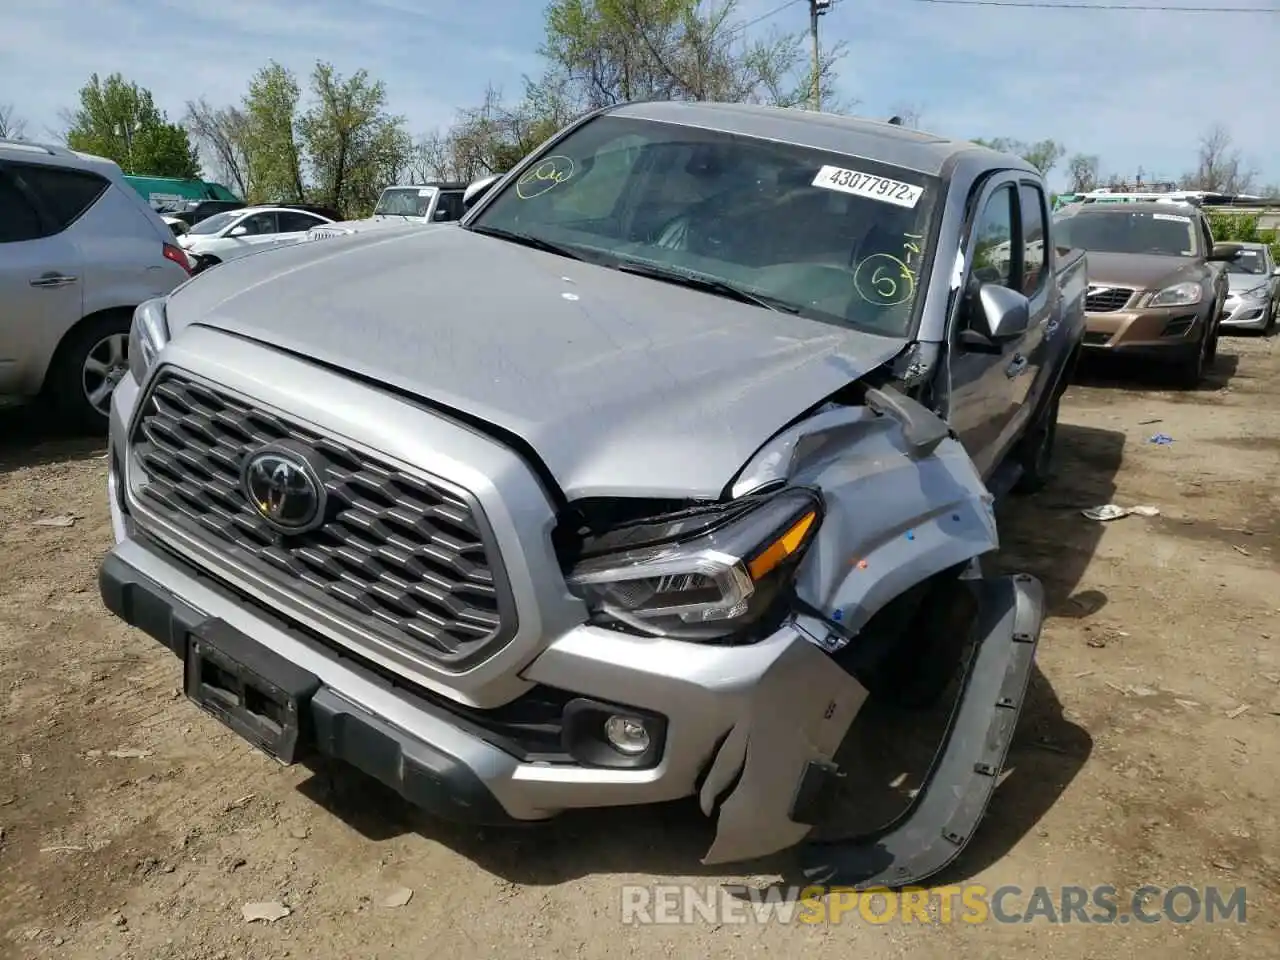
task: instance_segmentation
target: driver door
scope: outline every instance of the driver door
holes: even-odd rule
[[[1021,259],[1016,176],[998,174],[981,188],[964,248],[966,266],[960,296],[953,316],[948,347],[948,397],[946,417],[985,482],[990,479],[1003,454],[1002,441],[1010,425],[1014,400],[1015,381],[1025,363],[1020,342],[993,346],[965,343],[964,332],[972,328],[975,311],[981,309],[975,292],[982,283],[994,283],[1020,290]]]

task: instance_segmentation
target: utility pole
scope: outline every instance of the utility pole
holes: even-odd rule
[[[810,10],[810,27],[812,42],[812,103],[814,111],[821,110],[820,69],[820,54],[818,24],[818,18],[828,12],[834,0],[809,0]]]

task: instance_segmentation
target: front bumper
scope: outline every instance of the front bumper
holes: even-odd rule
[[[1147,358],[1161,362],[1176,362],[1194,356],[1198,349],[1205,321],[1206,308],[1203,304],[1187,307],[1136,309],[1086,313],[1085,348],[1094,353],[1108,353]]]
[[[1264,330],[1267,324],[1269,303],[1268,298],[1245,298],[1232,293],[1224,303],[1220,323],[1224,327],[1246,330]]]

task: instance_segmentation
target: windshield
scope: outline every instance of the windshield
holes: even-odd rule
[[[519,235],[608,267],[644,267],[646,273],[673,273],[730,286],[800,315],[893,336],[906,336],[924,299],[920,277],[931,260],[927,240],[942,186],[936,178],[866,160],[805,147],[673,124],[604,115],[573,132],[480,211],[470,228]]]
[[[375,206],[374,215],[425,217],[432,197],[436,191],[432,188],[398,188],[384,190]]]
[[[1227,262],[1226,268],[1229,273],[1251,275],[1265,275],[1267,272],[1265,259],[1262,250],[1246,248],[1241,250],[1235,259]]]
[[[188,231],[189,234],[200,235],[207,235],[217,233],[231,224],[241,215],[241,211],[231,211],[216,214],[199,222]]]
[[[1060,245],[1104,253],[1150,254],[1189,257],[1198,254],[1197,233],[1191,217],[1185,215],[1150,211],[1120,210],[1114,208],[1096,212],[1085,210],[1054,222]]]

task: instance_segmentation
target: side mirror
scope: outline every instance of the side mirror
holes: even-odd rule
[[[1280,277],[1280,266],[1277,266],[1273,272],[1273,276]]]
[[[1211,262],[1231,262],[1238,258],[1243,248],[1239,243],[1227,242],[1214,243],[1212,251],[1207,259]]]
[[[446,221],[450,219],[449,214],[449,210],[444,208],[439,208],[434,212],[432,220],[437,221]]]
[[[504,174],[493,174],[472,182],[465,190],[463,198],[463,204],[464,210],[469,210],[479,198],[480,199]]]
[[[246,226],[242,225],[238,225],[228,232],[228,237],[241,237],[248,234],[248,230]]]
[[[971,299],[967,318],[968,324],[961,337],[966,346],[978,349],[1000,350],[1002,344],[1025,334],[1030,325],[1030,304],[1028,298],[1019,292],[995,283],[983,283],[977,290],[977,296]]]

